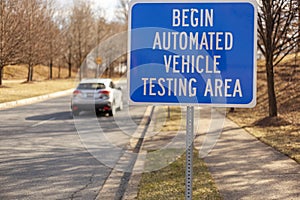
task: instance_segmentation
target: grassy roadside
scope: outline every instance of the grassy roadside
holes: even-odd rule
[[[3,79],[3,83],[0,87],[0,103],[18,100],[33,97],[52,93],[69,89],[75,88],[78,83],[75,78],[77,74],[76,70],[72,71],[72,78],[68,78],[69,72],[67,68],[63,68],[53,67],[53,79],[49,81],[49,67],[39,65],[34,67],[33,82],[28,83],[26,82],[27,72],[27,66],[6,66],[4,69]],[[119,80],[119,77],[113,79]]]
[[[68,69],[64,68],[59,69],[56,67],[53,68],[53,80],[48,80],[49,72],[49,67],[45,66],[34,66],[34,72],[33,77],[34,81],[26,84],[27,70],[27,66],[7,66],[4,68],[3,83],[0,87],[0,103],[8,102],[28,98],[47,94],[74,88],[75,86],[75,78],[70,79],[62,78],[68,76]],[[75,77],[76,73],[72,71],[72,77]],[[59,79],[58,77],[63,77]]]
[[[56,92],[65,90],[70,89],[75,87],[75,83],[74,79],[58,79],[56,80],[48,80],[39,82],[25,83],[21,80],[22,81],[4,81],[3,85],[0,89],[0,103],[8,102],[27,98],[43,95]]]
[[[185,157],[184,155],[178,159],[174,162],[161,170],[147,173],[143,173],[139,188],[138,199],[141,200],[158,200],[185,199]],[[199,158],[197,154],[194,154],[193,171],[193,199],[212,199],[217,200],[222,199],[204,162]]]
[[[143,173],[139,187],[138,196],[138,200],[146,200],[181,199],[185,199],[185,154],[183,154],[172,163],[157,171]],[[219,193],[204,161],[200,159],[197,153],[194,153],[193,164],[193,199],[212,199],[217,200],[222,199]],[[180,106],[170,106],[170,118],[168,118],[168,106],[163,106],[161,107],[156,107],[154,123],[155,123],[153,132],[159,132],[167,137],[172,137],[172,133],[175,133],[179,130],[185,129],[185,121]],[[163,153],[168,154],[179,150],[172,149],[162,151],[159,156],[161,160],[164,156]],[[145,168],[151,168],[151,155],[145,164]],[[148,153],[157,150],[151,148]],[[166,155],[166,159],[170,158]],[[152,139],[148,139],[152,142]]]

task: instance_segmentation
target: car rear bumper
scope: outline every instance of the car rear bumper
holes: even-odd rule
[[[112,102],[106,101],[86,101],[88,102],[73,101],[71,107],[73,111],[106,111],[110,111],[112,106],[111,103]]]

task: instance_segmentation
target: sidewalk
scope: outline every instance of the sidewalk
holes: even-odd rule
[[[293,200],[300,199],[300,165],[293,160],[262,143],[228,119],[224,119],[224,116],[215,110],[195,108],[195,133],[197,133],[195,140],[195,148],[200,150],[200,154],[204,157],[206,162],[218,188],[224,200],[235,200],[240,199],[259,200],[276,199]],[[156,114],[154,111],[154,115],[143,144],[143,151],[154,149],[167,148],[174,149],[175,146],[179,149],[184,148],[185,142],[185,131],[164,133],[154,133],[152,132]],[[131,193],[131,196],[123,199],[133,199],[132,194],[137,192],[137,186],[139,178],[139,174],[133,174],[132,183],[136,183],[128,187],[127,193]],[[212,151],[207,156],[206,153],[213,147]],[[203,140],[207,145],[203,147]]]
[[[270,147],[262,143],[243,129],[241,129],[233,122],[227,119],[226,119],[221,137],[212,151],[205,159],[220,192],[224,198],[224,200],[244,199],[259,200],[275,199],[286,200],[292,200],[300,199],[300,165],[293,160]]]

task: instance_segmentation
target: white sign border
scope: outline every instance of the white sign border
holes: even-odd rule
[[[239,108],[252,108],[256,106],[257,90],[257,22],[258,4],[256,0],[235,0],[237,1],[229,0],[133,0],[129,2],[128,25],[128,42],[127,65],[127,83],[128,97],[129,105],[167,105],[174,106],[178,105],[183,106],[193,106],[214,107],[223,107],[228,108],[232,107]],[[252,101],[247,104],[229,104],[225,103],[225,104],[219,103],[221,104],[211,103],[178,103],[156,102],[136,102],[131,99],[130,88],[130,75],[131,53],[130,55],[131,49],[131,34],[132,28],[131,30],[132,24],[131,25],[132,17],[132,9],[135,5],[140,3],[158,3],[156,4],[163,3],[217,3],[215,4],[222,3],[249,3],[253,6],[254,10],[254,43],[253,56],[254,54],[253,61],[253,88]]]

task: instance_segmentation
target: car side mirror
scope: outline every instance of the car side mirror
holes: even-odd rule
[[[115,88],[118,90],[122,90],[122,87],[120,86]]]

